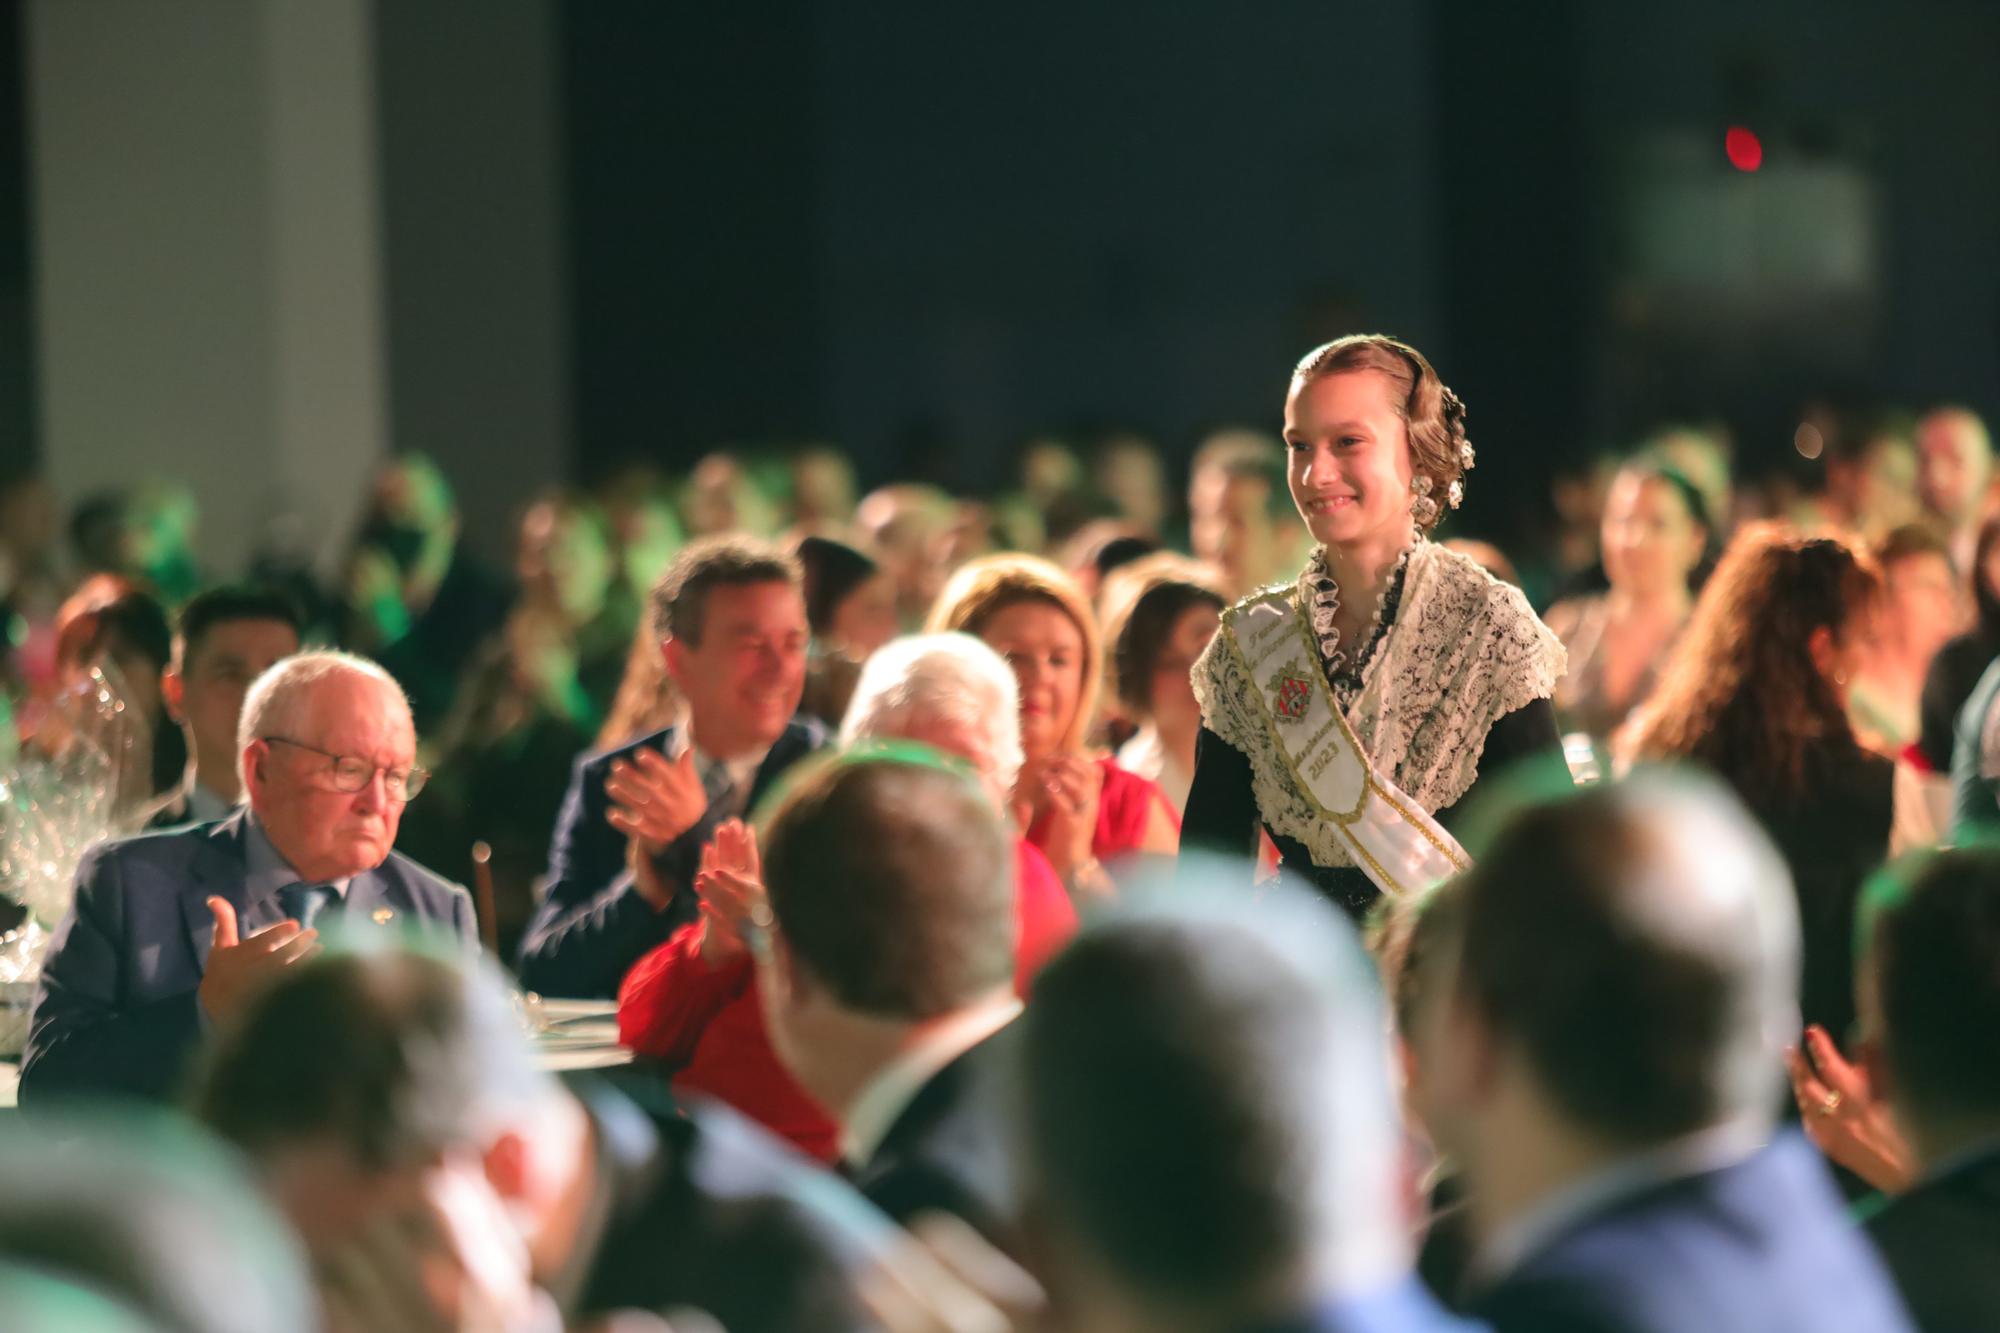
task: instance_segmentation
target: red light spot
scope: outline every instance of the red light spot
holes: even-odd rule
[[[1724,146],[1729,161],[1738,171],[1755,172],[1761,165],[1763,154],[1761,142],[1754,132],[1744,126],[1732,126],[1726,131]]]

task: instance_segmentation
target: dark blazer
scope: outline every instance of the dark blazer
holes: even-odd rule
[[[1369,1293],[1325,1300],[1294,1316],[1255,1325],[1240,1333],[1482,1333],[1478,1328],[1447,1313],[1418,1281],[1408,1277],[1389,1286]]]
[[[1982,775],[1983,732],[1987,716],[2000,696],[2000,659],[1988,663],[1961,707],[1955,723],[1952,756],[1949,767],[1953,794],[1951,840],[1960,846],[2000,834],[2000,782]]]
[[[939,1211],[959,1216],[1000,1247],[1018,1251],[1016,1176],[1003,1117],[1014,1067],[1007,1028],[966,1050],[932,1077],[897,1117],[868,1161],[854,1168],[853,1179],[860,1191],[897,1222],[906,1223],[921,1213]]]
[[[712,1315],[733,1333],[843,1332],[877,1327],[856,1301],[857,1277],[887,1252],[896,1228],[848,1186],[721,1103],[693,1099],[677,1111],[658,1081],[574,1075],[568,1082],[593,1115],[610,1190],[608,1219],[590,1252],[575,1259],[581,1284],[566,1313],[573,1318],[623,1309],[695,1308]]]
[[[1822,1159],[1797,1135],[1787,1132],[1769,1147],[1735,1165],[1643,1190],[1573,1224],[1473,1301],[1470,1313],[1503,1333],[1901,1333],[1912,1326],[1880,1261],[1847,1217]]]
[[[19,1086],[23,1106],[67,1095],[125,1094],[158,1099],[174,1094],[205,1025],[196,997],[211,949],[213,920],[204,900],[215,895],[233,903],[244,936],[285,919],[275,891],[249,897],[245,851],[248,811],[227,820],[99,843],[85,852],[78,867],[74,902],[52,937],[34,1002]],[[383,865],[351,879],[341,911],[342,928],[362,931],[419,928],[452,932],[468,947],[476,947],[477,935],[470,899],[465,891],[393,851]]]
[[[1866,1226],[1920,1328],[1930,1333],[2000,1328],[2000,1202],[2000,1144],[1892,1200]]]
[[[721,820],[713,810],[664,852],[659,867],[677,895],[665,910],[658,911],[634,890],[626,861],[627,838],[608,823],[609,799],[604,788],[613,762],[646,748],[665,753],[676,731],[672,726],[618,748],[578,758],[553,834],[545,888],[523,939],[517,969],[523,987],[548,996],[612,998],[631,964],[699,913],[691,885],[701,852]],[[826,729],[810,719],[795,719],[772,747],[756,774],[746,809],[753,808],[787,767],[827,743]]]

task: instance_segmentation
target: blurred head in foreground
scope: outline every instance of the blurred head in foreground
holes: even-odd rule
[[[1410,1259],[1400,1182],[1399,1132],[1388,1084],[1387,1024],[1371,971],[1348,925],[1320,900],[1281,884],[1247,907],[1240,891],[1212,896],[1190,888],[1185,866],[1179,891],[1136,894],[1123,909],[1089,928],[1042,973],[1021,1033],[1020,1128],[1037,1265],[1058,1310],[1077,1327],[1196,1330],[1249,1327],[1390,1288],[1407,1275]],[[1215,882],[1235,885],[1229,868],[1217,866]]]
[[[1552,1182],[1709,1130],[1733,1126],[1760,1138],[1772,1122],[1782,1067],[1777,1055],[1798,1033],[1798,920],[1788,873],[1772,846],[1743,809],[1713,782],[1685,773],[1645,771],[1629,779],[1516,811],[1472,870],[1448,886],[1447,939],[1430,941],[1421,965],[1432,978],[1412,1035],[1423,1077],[1414,1099],[1434,1138],[1464,1168],[1476,1216],[1487,1225]]]

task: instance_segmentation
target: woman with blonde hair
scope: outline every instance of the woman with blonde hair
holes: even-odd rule
[[[1192,675],[1203,723],[1185,816],[1185,843],[1248,858],[1262,828],[1287,866],[1359,918],[1380,895],[1414,893],[1470,864],[1447,828],[1479,778],[1529,754],[1556,751],[1558,738],[1550,697],[1564,669],[1564,651],[1517,589],[1494,579],[1470,558],[1426,539],[1448,509],[1458,506],[1472,458],[1464,405],[1417,350],[1385,335],[1353,335],[1309,351],[1293,370],[1283,412],[1288,486],[1316,548],[1295,580],[1252,594],[1229,609]]]
[[[1090,756],[1084,746],[1094,721],[1103,668],[1103,650],[1096,622],[1078,587],[1052,563],[1032,556],[1004,554],[978,558],[961,567],[947,583],[930,613],[927,632],[962,631],[982,640],[1007,661],[1018,682],[1023,763],[1014,788],[1014,811],[1028,841],[1044,854],[1073,894],[1105,892],[1111,885],[1102,863],[1132,853],[1173,854],[1178,842],[1179,823],[1167,798],[1155,784],[1125,770],[1107,755]]]

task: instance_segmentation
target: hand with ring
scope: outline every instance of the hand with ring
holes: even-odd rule
[[[718,827],[714,838],[703,850],[694,885],[699,898],[702,921],[701,957],[712,967],[742,957],[755,934],[769,930],[772,916],[761,877],[761,859],[754,831],[740,819],[731,819]]]
[[[1072,884],[1076,874],[1094,864],[1093,851],[1104,777],[1103,767],[1083,756],[1065,754],[1048,761],[1041,774],[1040,802],[1047,814],[1046,834],[1042,849],[1065,884]]]
[[[1816,1025],[1807,1028],[1802,1048],[1789,1048],[1786,1053],[1794,1093],[1807,1134],[1828,1158],[1886,1193],[1897,1193],[1909,1187],[1915,1174],[1911,1153],[1884,1106],[1874,1098],[1865,1070],[1845,1059],[1824,1029]]]

